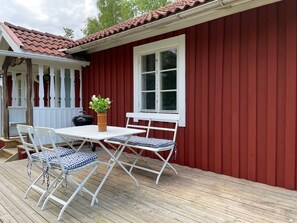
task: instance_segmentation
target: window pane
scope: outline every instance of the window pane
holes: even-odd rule
[[[177,89],[177,88],[176,71],[175,70],[171,71],[163,72],[161,74],[161,90],[170,90]]]
[[[148,74],[142,74],[142,89],[143,91],[148,90],[155,90],[155,73],[150,73]]]
[[[177,110],[177,99],[176,92],[162,92],[161,95],[161,110]]]
[[[142,109],[155,109],[155,92],[143,92],[142,95]]]
[[[161,70],[172,69],[177,67],[177,49],[175,48],[170,50],[162,52],[161,53]]]
[[[142,72],[156,71],[155,70],[155,54],[152,54],[148,55],[142,56],[142,70],[141,68]]]

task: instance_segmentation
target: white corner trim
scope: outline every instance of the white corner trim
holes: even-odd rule
[[[177,81],[178,87],[178,102],[182,104],[178,104],[179,112],[180,115],[179,126],[185,127],[186,125],[186,77],[186,52],[186,44],[185,35],[181,35],[178,40],[179,41],[178,46],[179,44],[178,63],[178,72],[181,74],[185,74],[178,77],[178,83]]]

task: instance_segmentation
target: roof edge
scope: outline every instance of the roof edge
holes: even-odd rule
[[[18,52],[8,51],[4,50],[0,50],[0,55],[7,56],[17,57],[24,58],[29,58],[31,59],[52,62],[66,63],[68,64],[79,65],[83,67],[91,65],[89,61],[84,61],[73,59],[55,56],[42,54],[37,53],[25,52],[22,53]]]
[[[277,2],[281,1],[283,0],[215,0],[208,3],[192,8],[172,15],[159,20],[126,30],[122,32],[118,33],[84,44],[69,49],[66,51],[70,54],[86,51],[89,53],[91,53],[102,50],[143,39],[158,35],[188,27],[206,22],[240,12]],[[195,17],[195,21],[189,22],[194,19]]]
[[[22,47],[24,46],[20,40],[19,39],[9,27],[4,23],[0,23],[3,28],[3,29],[10,37],[18,46]]]

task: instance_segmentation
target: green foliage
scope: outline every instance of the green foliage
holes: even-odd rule
[[[173,1],[167,0],[149,0],[151,1],[143,0],[133,0],[134,4],[137,9],[138,14],[142,14],[150,11],[155,10],[164,6],[171,3]]]
[[[174,1],[172,0],[149,0],[151,1],[145,0],[97,0],[96,5],[99,12],[97,17],[87,18],[86,25],[82,30],[85,35],[89,35],[96,32],[100,31],[104,29],[120,23],[134,17],[134,16],[142,14],[159,8]]]
[[[73,39],[74,37],[74,30],[70,28],[67,28],[63,27],[63,29],[65,33],[64,37],[66,37],[70,39]]]
[[[94,17],[93,18],[89,17],[86,22],[86,27],[82,29],[82,31],[86,36],[96,32],[100,31],[100,24],[98,18]]]
[[[120,1],[118,0],[97,0],[96,4],[98,11],[99,9],[98,17],[90,18],[88,18],[86,24],[87,25],[83,30],[84,35],[89,35],[93,33],[104,29],[120,23],[134,16],[134,14],[132,10],[132,6],[131,1],[125,0]]]
[[[93,109],[96,113],[103,113],[107,111],[108,108],[109,110],[111,103],[111,102],[109,98],[103,98],[99,95],[97,96],[93,95],[89,104],[89,108]]]

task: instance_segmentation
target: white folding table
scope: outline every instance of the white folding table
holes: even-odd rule
[[[106,132],[98,132],[98,125],[86,125],[84,126],[79,126],[55,129],[56,134],[60,136],[67,143],[72,146],[69,142],[69,140],[81,140],[83,141],[77,150],[79,151],[86,142],[98,143],[107,153],[111,157],[109,162],[107,163],[108,169],[104,177],[96,190],[92,199],[91,206],[93,206],[96,199],[97,195],[101,189],[108,177],[116,163],[120,165],[123,170],[132,178],[138,187],[138,183],[134,176],[118,161],[131,135],[135,134],[144,133],[145,130],[129,128],[120,127],[108,126]],[[102,142],[103,140],[120,136],[128,136],[126,143],[123,144],[116,154],[112,154],[106,146]]]

